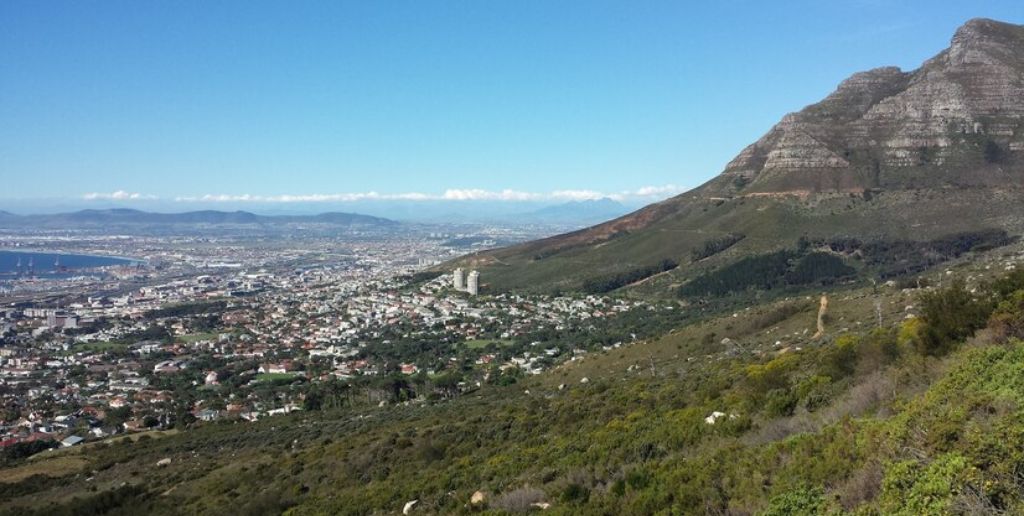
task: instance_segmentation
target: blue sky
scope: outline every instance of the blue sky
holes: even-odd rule
[[[957,26],[977,15],[1024,23],[1024,10],[1019,1],[930,2],[890,1],[695,2],[518,0],[514,1],[215,2],[5,1],[0,9],[0,200],[57,199],[149,201],[183,199],[231,202],[403,196],[433,198],[585,198],[596,193],[656,197],[703,183],[786,113],[818,100],[853,72],[890,64],[912,69],[945,47]]]

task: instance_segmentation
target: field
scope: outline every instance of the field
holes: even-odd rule
[[[70,353],[85,352],[93,353],[100,352],[125,350],[129,348],[129,344],[122,342],[101,342],[79,343],[75,344],[69,351]]]
[[[493,344],[498,347],[511,345],[513,341],[506,339],[474,339],[465,341],[464,345],[470,349],[481,349]]]
[[[296,377],[296,373],[290,372],[283,373],[260,373],[255,376],[255,381],[262,382],[268,382],[280,380],[286,380],[291,379]]]
[[[195,334],[190,334],[178,336],[177,339],[185,343],[193,343],[197,342],[202,341],[216,340],[218,335],[214,333],[197,333]]]

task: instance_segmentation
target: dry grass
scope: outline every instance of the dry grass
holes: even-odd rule
[[[44,460],[34,460],[12,468],[0,470],[0,483],[15,483],[35,475],[42,475],[50,477],[58,477],[81,472],[89,461],[85,458],[77,455],[64,455],[60,456],[52,456]]]
[[[491,505],[495,508],[509,512],[525,512],[530,511],[534,508],[532,504],[545,501],[546,495],[543,491],[529,486],[525,486],[505,493],[497,497]]]

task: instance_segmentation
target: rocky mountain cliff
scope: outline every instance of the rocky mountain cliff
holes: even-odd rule
[[[1024,26],[977,18],[957,29],[950,46],[910,73],[891,66],[854,74],[822,101],[786,116],[756,142],[743,149],[718,176],[698,188],[617,219],[580,231],[461,259],[459,265],[481,268],[494,291],[516,288],[546,290],[578,287],[588,276],[601,275],[671,259],[684,264],[675,275],[686,277],[686,254],[711,239],[738,233],[747,237],[725,257],[790,244],[801,236],[851,235],[860,238],[931,238],[959,231],[1000,228],[1019,235],[1024,227]]]
[[[767,193],[810,193],[824,191],[863,191],[867,189],[979,185],[1000,185],[1020,181],[1020,153],[1024,148],[1024,30],[1020,26],[976,18],[958,29],[949,48],[926,62],[920,69],[906,73],[892,66],[854,74],[823,101],[787,116],[758,141],[744,149],[706,189],[724,195]]]

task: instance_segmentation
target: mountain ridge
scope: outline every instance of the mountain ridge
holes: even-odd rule
[[[881,67],[851,75],[821,101],[787,115],[729,162],[720,174],[695,189],[601,224],[570,233],[463,258],[455,264],[480,268],[496,291],[513,289],[544,290],[578,287],[587,277],[679,258],[708,240],[737,232],[749,236],[736,249],[740,252],[757,252],[791,244],[801,236],[849,235],[864,238],[932,238],[961,231],[1000,228],[1016,234],[1024,230],[1018,207],[1024,202],[1024,26],[984,19],[971,19],[956,31],[948,47],[909,73],[894,67]]]

